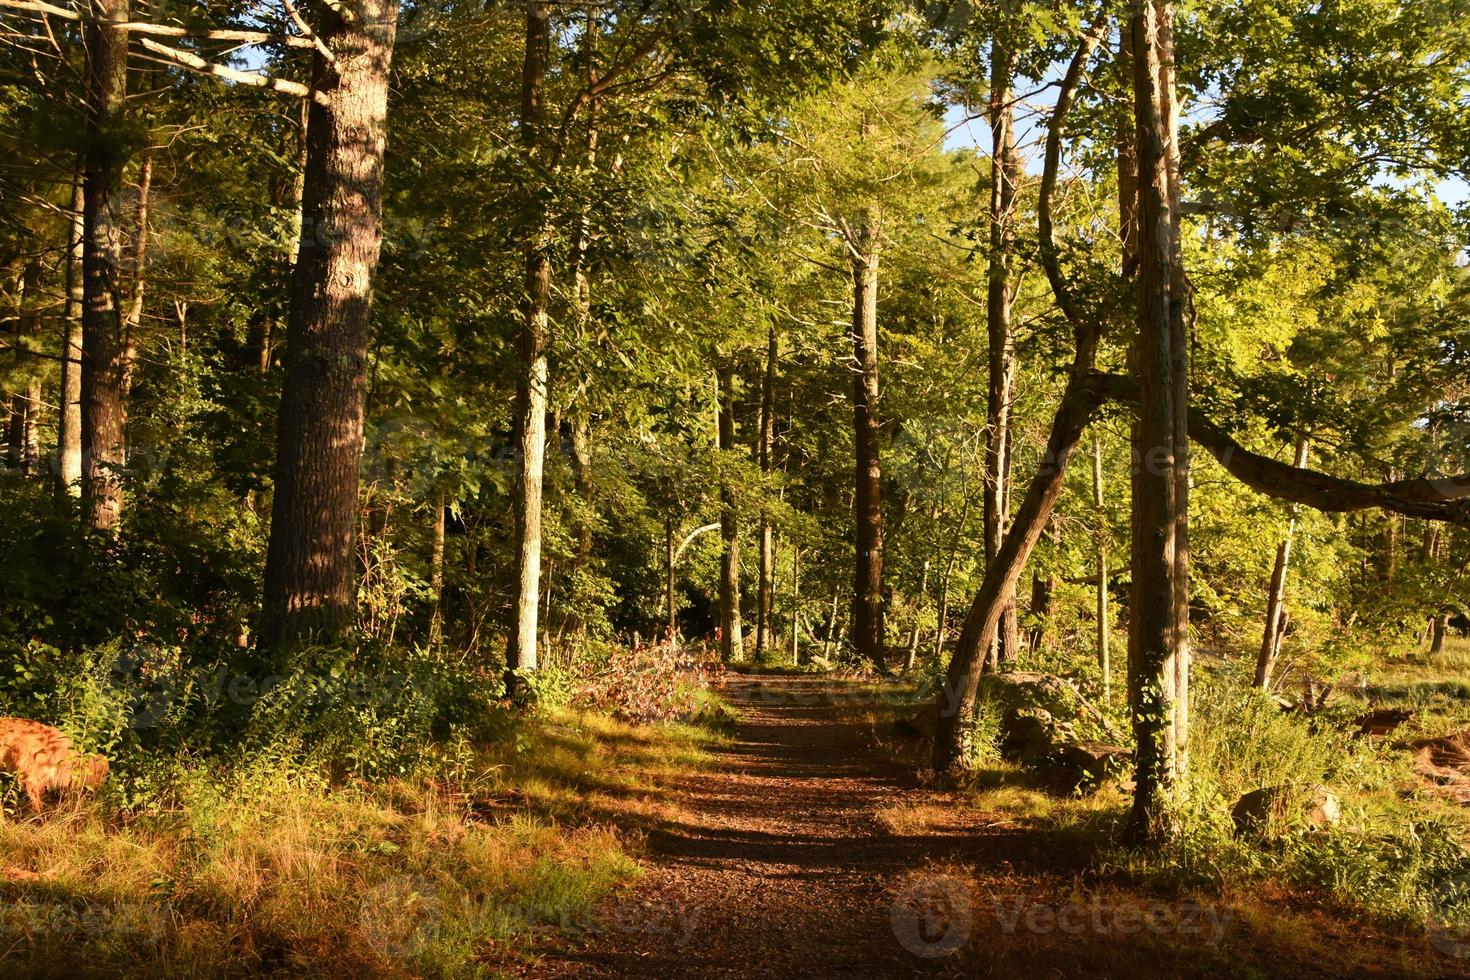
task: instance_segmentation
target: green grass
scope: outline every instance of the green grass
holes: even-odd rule
[[[270,972],[317,976],[476,976],[493,974],[538,923],[584,924],[601,897],[637,874],[638,826],[667,818],[669,804],[658,787],[666,777],[704,765],[713,733],[679,724],[629,725],[595,714],[560,712],[518,722],[491,746],[460,746],[433,777],[313,789],[277,773],[238,774],[229,784],[202,770],[186,778],[176,804],[147,813],[83,804],[36,819],[10,815],[0,827],[1,974],[35,976],[242,976]]]

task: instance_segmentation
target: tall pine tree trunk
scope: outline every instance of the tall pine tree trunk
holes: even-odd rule
[[[355,537],[373,280],[382,244],[381,213],[389,70],[395,37],[397,0],[355,0],[335,7],[323,6],[317,33],[335,60],[314,54],[312,88],[318,97],[309,108],[308,139],[302,206],[302,236],[292,281],[270,535],[265,572],[261,639],[270,647],[292,644],[313,636],[328,639],[350,626],[355,614]]]
[[[129,0],[98,0],[94,8],[98,19],[86,26],[88,75],[87,148],[85,155],[83,263],[83,357],[81,375],[81,428],[83,525],[95,529],[111,529],[117,525],[123,510],[122,468],[125,464],[126,405],[122,385],[122,325],[119,294],[121,247],[117,192],[123,164],[120,129],[127,78],[127,34],[112,24],[129,20]]]
[[[82,312],[84,303],[83,282],[84,203],[83,176],[80,166],[73,184],[69,216],[65,274],[66,291],[62,329],[63,348],[57,434],[58,460],[57,481],[60,492],[77,495],[81,493],[82,461],[81,438],[81,375],[83,351]]]
[[[886,671],[882,599],[883,553],[883,523],[881,487],[877,302],[879,263],[878,218],[870,209],[850,243],[854,303],[852,333],[855,366],[854,383],[855,482],[854,487],[855,549],[854,590],[850,635],[857,655],[881,671]]]
[[[33,352],[39,330],[39,293],[41,285],[41,265],[39,259],[31,258],[23,266],[18,289],[15,325],[14,356],[18,366],[22,366],[28,376],[23,391],[12,398],[8,456],[10,465],[25,475],[35,473],[39,463],[39,425],[41,406],[41,391],[34,367]]]
[[[1130,702],[1136,743],[1137,777],[1130,833],[1139,842],[1154,843],[1170,834],[1169,797],[1187,766],[1188,657],[1187,422],[1187,340],[1183,314],[1185,299],[1180,250],[1177,180],[1177,119],[1173,90],[1172,5],[1168,0],[1140,0],[1133,12],[1134,78],[1139,204],[1138,338],[1132,358],[1140,389],[1140,406],[1133,430],[1132,545],[1133,590],[1129,613]]]
[[[533,671],[537,665],[544,465],[549,376],[547,353],[551,291],[550,234],[540,192],[533,192],[523,231],[528,236],[524,278],[524,294],[517,348],[518,368],[515,424],[519,462],[515,490],[516,586],[513,617],[506,660],[510,686],[515,686],[515,672]],[[549,7],[540,0],[527,0],[520,129],[523,147],[533,168],[546,165],[542,131],[545,126],[544,90],[550,49]]]
[[[1298,507],[1293,505],[1289,508],[1286,532],[1278,546],[1268,591],[1266,612],[1262,643],[1258,656],[1254,684],[1259,690],[1269,690],[1285,627],[1285,590],[1288,568],[1298,516]],[[1297,442],[1294,465],[1299,469],[1307,467],[1310,441],[1303,435]]]
[[[767,510],[763,507],[760,516],[756,643],[756,660],[760,660],[767,651],[774,649],[773,621],[774,591],[774,532]],[[768,477],[771,471],[774,436],[774,396],[779,352],[777,331],[773,320],[769,328],[766,360],[761,392],[761,413],[757,462],[763,475]]]

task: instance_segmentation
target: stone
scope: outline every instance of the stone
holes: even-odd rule
[[[1133,752],[1125,747],[1090,741],[1064,743],[1056,747],[1053,754],[1056,766],[1060,768],[1068,778],[1072,786],[1078,788],[1095,788],[1113,776],[1127,772],[1133,761]]]
[[[1281,786],[1267,787],[1250,792],[1241,797],[1232,810],[1232,818],[1237,835],[1251,834],[1263,835],[1274,829],[1300,828],[1323,829],[1335,826],[1342,820],[1339,800],[1330,787],[1318,784],[1309,786]]]

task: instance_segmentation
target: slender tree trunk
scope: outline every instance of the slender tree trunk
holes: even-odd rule
[[[1109,532],[1104,489],[1102,440],[1095,437],[1093,441],[1092,473],[1093,501],[1098,521],[1096,536],[1096,560],[1097,584],[1095,609],[1097,654],[1102,683],[1103,703],[1111,702],[1111,675],[1110,602],[1108,560],[1108,542]]]
[[[756,646],[756,660],[760,660],[767,651],[774,649],[773,621],[774,593],[774,530],[767,510],[763,507],[760,514]],[[774,399],[779,351],[777,330],[773,321],[768,330],[768,346],[762,388],[758,462],[763,476],[768,477],[771,471],[774,436]]]
[[[1016,362],[1011,333],[1012,306],[1014,297],[1013,270],[1015,203],[1022,168],[1016,150],[1011,92],[1014,52],[999,34],[992,44],[989,116],[992,130],[992,144],[987,305],[988,385],[984,504],[986,564],[996,561],[1005,532],[1009,511],[1010,452],[1013,442],[1011,419]],[[1005,597],[1006,606],[990,655],[992,664],[1015,662],[1019,646],[1015,594]],[[1007,16],[1013,12],[1013,0],[1004,0],[1002,5]]]
[[[29,377],[22,392],[12,400],[9,457],[10,465],[25,475],[33,474],[39,466],[39,422],[41,407],[41,394],[39,380],[35,378],[34,363],[25,363],[31,358],[39,331],[39,316],[38,295],[41,284],[41,265],[39,259],[33,258],[25,262],[22,271],[17,296],[14,357],[18,366],[23,365]]]
[[[1269,690],[1285,627],[1285,590],[1288,568],[1299,509],[1297,505],[1290,505],[1288,512],[1288,522],[1285,534],[1278,546],[1268,591],[1266,613],[1262,643],[1257,662],[1254,684],[1259,690]],[[1299,469],[1307,467],[1310,440],[1304,435],[1297,440],[1294,465]]]
[[[790,648],[793,665],[798,665],[802,662],[800,640],[801,616],[800,567],[800,547],[792,545],[792,602]]]
[[[83,280],[84,206],[84,177],[81,166],[73,182],[69,219],[65,282],[66,291],[63,328],[63,359],[61,367],[60,408],[58,415],[58,489],[64,493],[78,496],[81,491],[82,465],[81,431],[82,425],[81,396],[81,380],[83,352],[82,315],[84,304]]]
[[[83,357],[81,374],[83,523],[90,528],[104,530],[115,528],[123,509],[122,469],[125,464],[126,405],[122,387],[122,324],[119,303],[119,280],[121,257],[117,188],[123,164],[118,148],[120,124],[127,82],[127,34],[112,24],[129,20],[129,0],[97,0],[94,9],[98,19],[86,26],[88,75],[87,148],[85,155],[83,274]]]
[[[1058,583],[1054,571],[1049,570],[1044,574],[1038,570],[1033,573],[1029,612],[1035,623],[1031,630],[1029,638],[1029,650],[1033,653],[1041,649],[1047,641],[1053,604]],[[1054,512],[1048,523],[1048,536],[1052,542],[1055,550],[1061,547],[1060,529]]]
[[[144,307],[146,284],[146,261],[149,236],[149,214],[153,168],[153,150],[149,146],[140,154],[140,168],[136,191],[137,197],[134,218],[134,235],[132,253],[130,257],[131,273],[131,290],[127,312],[123,319],[122,364],[122,390],[124,399],[130,397],[137,354],[137,337]]]
[[[310,105],[301,239],[292,281],[270,536],[265,569],[261,639],[267,646],[282,647],[316,636],[327,640],[351,626],[355,611],[355,542],[360,453],[362,447],[373,278],[381,249],[381,212],[389,69],[395,36],[397,0],[354,0],[335,7],[323,6],[317,34],[335,57],[332,63],[319,53],[313,57],[313,88],[319,99]]]
[[[666,626],[667,640],[671,647],[678,648],[677,606],[675,568],[675,529],[672,517],[667,517],[665,521],[666,549],[665,560],[666,608],[667,617]]]
[[[826,635],[823,642],[822,653],[823,659],[830,661],[833,654],[833,648],[837,637],[841,631],[839,627],[839,603],[841,588],[839,584],[834,587],[827,625]]]
[[[724,662],[729,663],[742,656],[744,650],[740,601],[739,531],[734,491],[726,475],[721,490],[721,533],[723,544],[720,591],[721,656]],[[733,372],[727,365],[720,369],[718,381],[719,391],[718,437],[720,450],[728,454],[735,449]]]
[[[904,670],[909,672],[913,669],[917,656],[921,632],[918,620],[918,615],[922,610],[923,601],[927,596],[927,592],[931,561],[926,558],[922,564],[921,575],[918,593],[919,601],[916,610],[916,617],[910,633],[905,660]]]
[[[851,639],[858,656],[882,672],[886,671],[882,599],[883,577],[883,524],[881,486],[877,303],[879,256],[877,215],[869,210],[851,245],[853,252],[851,267],[854,292],[852,335],[855,362],[854,387],[855,465],[855,565]]]
[[[515,672],[535,670],[537,664],[544,460],[549,377],[547,354],[551,289],[550,230],[540,192],[533,192],[524,230],[529,237],[525,263],[525,292],[519,333],[516,420],[519,465],[515,493],[516,565],[516,595],[507,658],[510,687],[515,685]],[[521,141],[533,165],[546,165],[542,134],[545,125],[544,90],[550,51],[550,7],[541,0],[528,0],[526,7],[525,52],[522,78]]]
[[[1140,407],[1133,431],[1132,538],[1133,593],[1129,613],[1130,700],[1136,742],[1137,773],[1130,835],[1140,842],[1155,843],[1172,832],[1167,797],[1180,782],[1187,765],[1188,644],[1187,437],[1187,357],[1176,184],[1177,124],[1173,91],[1172,4],[1166,0],[1140,0],[1133,14],[1135,100],[1139,186],[1139,334],[1133,357],[1140,388]]]

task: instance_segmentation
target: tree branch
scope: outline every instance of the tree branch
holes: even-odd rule
[[[1039,252],[1044,269],[1059,307],[1073,327],[1076,337],[1075,365],[1084,371],[1091,368],[1102,331],[1097,320],[1083,315],[1061,270],[1054,235],[1052,204],[1058,174],[1065,123],[1087,62],[1100,40],[1107,22],[1106,4],[1085,33],[1061,83],[1049,124],[1044,157],[1044,169],[1039,191],[1038,212]]]
[[[301,98],[310,98],[325,105],[324,94],[314,92],[305,84],[218,65],[185,51],[163,45],[144,36],[140,41],[142,47],[166,62],[198,73],[212,76],[243,85],[261,88]],[[9,0],[0,0],[1,4]]]
[[[1188,418],[1189,439],[1207,449],[1232,476],[1253,489],[1268,496],[1308,506],[1323,512],[1349,512],[1376,508],[1406,516],[1470,526],[1470,473],[1439,479],[1417,479],[1367,484],[1288,464],[1247,450],[1222,428],[1191,407]],[[1118,375],[1098,374],[1109,399],[1134,406],[1139,398],[1137,384],[1130,378]]]
[[[106,23],[111,28],[134,34],[221,41],[249,44],[281,44],[289,47],[314,48],[318,42],[314,35],[302,36],[243,30],[195,28],[139,22],[111,23],[76,11],[39,0],[0,0],[0,8],[18,10],[80,23]]]

